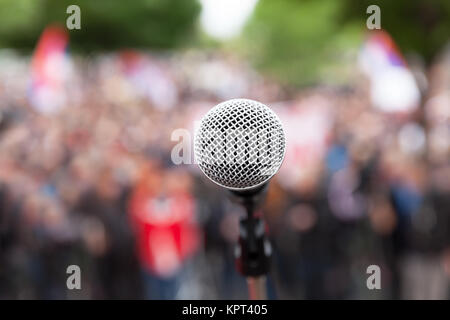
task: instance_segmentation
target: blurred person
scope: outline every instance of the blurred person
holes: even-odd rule
[[[141,268],[142,279],[145,287],[145,298],[150,299],[175,299],[183,279],[183,273],[186,262],[198,249],[200,239],[199,231],[195,221],[195,203],[190,191],[190,177],[178,169],[166,169],[154,162],[142,171],[141,177],[137,182],[129,202],[129,215],[135,234]]]
[[[246,297],[247,287],[246,280],[238,273],[235,257],[235,248],[239,235],[239,221],[243,214],[239,207],[232,204],[215,185],[202,174],[202,176],[198,176],[195,191],[197,198],[199,210],[199,214],[202,216],[205,239],[204,249],[206,258],[208,262],[208,271],[213,272],[213,279],[212,286],[218,299],[243,299]]]
[[[93,288],[93,298],[110,299],[129,299],[141,297],[141,289],[138,275],[139,269],[136,252],[134,248],[134,238],[127,217],[127,190],[120,187],[110,168],[103,168],[92,190],[87,190],[85,194],[81,196],[73,209],[80,216],[82,228],[81,232],[87,249],[93,260],[92,268],[94,268],[92,279],[99,285]]]

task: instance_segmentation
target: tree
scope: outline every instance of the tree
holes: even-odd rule
[[[381,9],[381,27],[389,32],[404,53],[413,52],[420,54],[428,62],[448,40],[450,32],[450,0],[344,0],[340,1],[332,0],[260,0],[251,19],[245,29],[242,44],[248,56],[258,67],[284,82],[298,86],[320,83],[340,82],[345,76],[345,63],[355,61],[348,61],[346,52],[359,47],[365,32],[369,32],[366,27],[366,21],[369,16],[366,12],[368,5],[378,5]]]
[[[389,32],[404,53],[414,52],[422,56],[426,62],[431,62],[432,58],[439,52],[450,38],[450,1],[446,0],[398,0],[394,1],[382,0],[344,0],[345,4],[343,8],[343,19],[358,22],[362,19],[361,15],[369,5],[377,4],[381,10],[381,27]]]
[[[109,0],[1,0],[0,4],[0,46],[7,46],[28,49],[33,48],[42,30],[49,24],[58,23],[64,26],[68,15],[65,10],[71,5],[78,5],[81,10],[81,30],[70,30],[71,46],[77,49],[88,50],[100,50],[115,49],[123,47],[144,48],[172,48],[186,43],[195,32],[196,20],[200,7],[196,0],[135,0],[131,1]]]

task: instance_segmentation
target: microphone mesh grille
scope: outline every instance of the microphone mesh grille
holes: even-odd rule
[[[284,158],[285,146],[285,135],[280,120],[272,110],[263,104],[252,100],[242,99],[233,99],[219,104],[210,110],[203,118],[195,137],[194,147],[196,160],[200,168],[206,176],[216,183],[227,188],[237,190],[254,188],[269,180],[278,170]]]

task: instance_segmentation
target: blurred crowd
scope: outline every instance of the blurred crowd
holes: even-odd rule
[[[270,184],[263,211],[273,249],[272,266],[269,283],[271,297],[293,299],[426,298],[449,299],[450,246],[450,50],[444,51],[429,69],[416,71],[421,97],[416,108],[391,112],[374,107],[369,77],[356,70],[353,83],[338,87],[322,86],[300,90],[287,88],[257,73],[248,65],[231,54],[193,51],[165,54],[130,51],[83,57],[74,55],[54,70],[65,77],[57,89],[57,96],[51,92],[38,93],[30,83],[35,69],[30,58],[4,49],[0,54],[0,299],[14,299],[191,298],[195,299],[246,298],[246,282],[236,271],[233,255],[242,210],[230,201],[223,190],[206,180],[194,164],[174,164],[173,149],[180,141],[173,138],[174,129],[185,128],[193,133],[195,123],[209,108],[226,99],[244,97],[267,103],[279,114],[285,126],[288,150],[281,170]],[[367,290],[368,265],[378,265],[381,269],[381,290]],[[81,290],[67,290],[68,265],[78,265],[81,270]]]

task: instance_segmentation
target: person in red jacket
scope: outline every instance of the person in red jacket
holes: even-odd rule
[[[129,212],[136,235],[139,257],[143,270],[143,275],[145,284],[146,298],[153,299],[175,299],[184,263],[195,253],[199,243],[199,232],[194,220],[194,199],[190,191],[191,184],[189,174],[179,169],[163,169],[157,165],[152,165],[144,170],[139,181],[133,191],[129,205]]]

